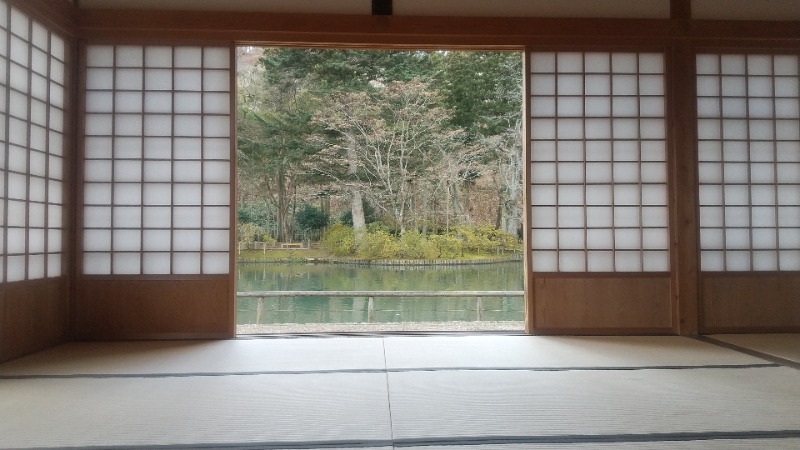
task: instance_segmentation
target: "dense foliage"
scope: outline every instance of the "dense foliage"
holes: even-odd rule
[[[521,54],[512,52],[393,51],[267,48],[239,57],[252,63],[239,65],[238,148],[240,222],[253,225],[280,241],[305,239],[328,225],[329,217],[340,217],[351,229],[335,224],[326,232],[326,246],[335,254],[360,254],[366,257],[432,258],[492,250],[499,240],[518,235],[522,207]],[[504,231],[503,237],[489,237],[488,229]],[[386,225],[381,229],[366,225],[379,222]],[[514,247],[503,241],[501,248]],[[493,223],[478,228],[477,223]]]

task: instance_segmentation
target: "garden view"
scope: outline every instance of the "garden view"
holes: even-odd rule
[[[343,258],[367,260],[441,260],[520,259],[523,172],[521,94],[522,78],[521,55],[517,52],[489,52],[270,48],[241,47],[238,56],[237,142],[238,146],[238,237],[240,261],[269,260],[317,261]],[[518,282],[506,289],[521,289],[521,266]],[[460,289],[456,286],[433,286],[438,290]],[[268,291],[275,286],[259,286]]]

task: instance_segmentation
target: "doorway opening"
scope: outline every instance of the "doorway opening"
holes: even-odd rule
[[[445,51],[246,47],[237,48],[237,333],[243,334],[329,332],[522,330],[524,318],[522,254],[523,180],[522,52],[503,51]]]

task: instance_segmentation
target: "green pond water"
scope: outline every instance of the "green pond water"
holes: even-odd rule
[[[456,290],[523,290],[522,262],[505,262],[490,264],[437,267],[433,266],[356,266],[336,264],[277,263],[239,264],[237,291],[346,290],[421,291]],[[476,321],[479,317],[485,321],[523,321],[523,297],[482,297],[480,313],[476,297],[374,297],[374,323]],[[237,302],[237,324],[368,323],[368,297],[327,297],[322,292],[319,296],[305,297],[268,297],[263,299],[259,308],[259,298],[240,298]]]

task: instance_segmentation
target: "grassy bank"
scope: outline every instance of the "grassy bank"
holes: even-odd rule
[[[338,257],[323,249],[267,249],[266,251],[260,250],[243,250],[237,254],[238,262],[245,262],[254,263],[261,262],[284,261],[290,262],[294,261],[301,262],[305,262],[309,260],[339,262],[343,259]],[[502,258],[512,258],[516,255],[510,254],[486,254],[466,253],[450,260],[454,260],[475,261]],[[356,261],[361,260],[367,261],[369,258],[348,257],[348,259]],[[409,259],[399,259],[398,257],[397,261],[414,261]]]

